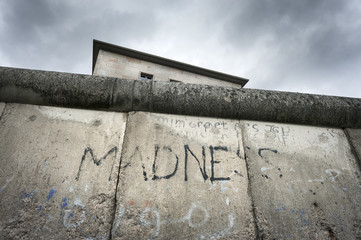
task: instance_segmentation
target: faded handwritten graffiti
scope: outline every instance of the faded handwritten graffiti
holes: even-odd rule
[[[75,228],[79,226],[84,222],[86,214],[86,210],[85,205],[80,199],[76,198],[73,203],[69,205],[69,209],[64,210],[63,223],[66,228]],[[75,213],[76,211],[81,212],[79,219],[76,219],[75,217]]]
[[[203,227],[206,224],[211,221],[209,212],[201,203],[197,202],[193,202],[184,216],[177,219],[173,219],[165,216],[162,216],[159,211],[156,207],[147,207],[142,210],[139,217],[139,221],[140,225],[145,227],[150,226],[154,226],[155,230],[152,236],[147,236],[151,239],[159,237],[162,225],[166,228],[171,224],[187,224],[191,228],[195,229]],[[203,234],[199,236],[200,239],[207,238],[211,239],[215,239],[231,233],[232,229],[234,225],[235,219],[232,213],[227,215],[228,221],[228,225],[223,229],[219,230],[215,229],[210,231],[209,230],[207,234]],[[117,230],[121,228],[122,222],[124,215],[127,211],[126,207],[122,204],[119,207],[118,213],[113,226],[112,231],[112,237],[116,237],[118,235]],[[195,222],[193,215],[196,210],[201,213],[202,217]]]
[[[11,177],[6,179],[5,183],[0,189],[0,193],[3,192],[10,182],[12,182],[12,180],[13,180],[15,175],[14,175]]]
[[[291,133],[291,128],[288,126],[271,124],[251,123],[245,123],[245,126],[250,128],[250,129],[253,133],[258,134],[262,133],[266,143],[273,143],[275,139],[276,140],[284,145],[288,144],[287,143],[287,140],[289,137]]]
[[[0,228],[6,229],[0,235],[1,240],[6,237],[6,239],[13,234],[11,231],[18,232],[11,229],[11,222],[18,221],[21,227],[31,231],[29,237],[40,236],[47,238],[55,238],[57,239],[70,238],[66,233],[70,231],[76,231],[75,238],[94,239],[109,239],[110,229],[110,222],[105,222],[101,219],[103,214],[110,216],[111,212],[94,212],[94,208],[91,206],[88,208],[81,198],[76,197],[69,199],[66,197],[62,197],[59,199],[61,193],[53,188],[51,188],[47,197],[44,195],[35,190],[30,192],[22,192],[21,195],[26,202],[26,204],[22,204],[15,210],[20,213],[9,217],[3,215],[4,219],[9,219],[9,221],[4,221],[0,222]],[[44,203],[37,208],[32,207],[43,200],[38,197],[44,196]],[[107,209],[100,209],[102,210],[110,211]],[[92,226],[97,226],[96,228],[92,228]],[[26,212],[25,219],[24,216],[25,211]],[[57,200],[53,201],[55,197]]]
[[[165,116],[156,116],[156,122],[153,127],[156,129],[162,129],[164,125],[169,128],[168,133],[172,134],[176,134],[180,136],[185,136],[188,138],[193,138],[206,139],[210,136],[214,139],[227,140],[231,140],[233,134],[236,133],[238,138],[240,132],[241,126],[240,122],[236,121],[229,121],[217,119],[213,120],[207,119],[202,119],[190,117],[186,118],[173,118]]]
[[[73,202],[69,204],[67,198],[64,196],[58,206],[60,207],[59,219],[58,223],[63,222],[63,225],[68,228],[74,228],[80,226],[84,222],[85,218],[85,205],[79,198],[75,198]],[[55,218],[51,215],[47,214],[41,216],[41,212],[46,210],[48,208],[54,208],[53,204],[51,201],[58,192],[53,188],[51,188],[45,200],[44,199],[44,204],[41,204],[34,213],[36,217],[47,217],[47,223],[51,222]],[[20,195],[22,199],[20,205],[16,207],[18,211],[18,209],[23,208],[33,202],[38,194],[38,190],[36,188],[33,192],[28,192],[22,191]],[[71,218],[75,216],[76,207],[81,209],[81,215],[80,220],[73,222]],[[38,203],[41,200],[37,200]]]
[[[228,123],[225,121],[218,121],[214,122],[203,120],[192,120],[176,119],[164,117],[157,117],[157,121],[167,126],[169,126],[173,128],[183,128],[188,127],[192,129],[199,128],[200,128],[206,132],[213,128],[215,129],[226,130],[228,129]]]

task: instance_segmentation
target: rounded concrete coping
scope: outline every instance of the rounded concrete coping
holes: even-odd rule
[[[132,80],[86,75],[0,67],[0,101],[30,104],[104,110],[125,112],[134,111],[145,111],[162,113],[248,120],[252,120],[335,127],[361,128],[361,99],[319,95],[251,89],[245,89],[216,86],[163,82]]]

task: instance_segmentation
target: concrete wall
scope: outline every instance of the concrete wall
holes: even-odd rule
[[[0,120],[0,207],[1,211],[0,228],[0,239],[63,239],[108,236],[112,224],[115,201],[115,191],[118,178],[119,161],[126,120],[126,114],[119,113],[103,112],[13,104],[7,104]]]
[[[95,66],[93,75],[113,77],[121,78],[126,79],[140,79],[140,73],[142,72],[154,75],[153,76],[153,80],[158,81],[164,81],[168,82],[172,79],[186,83],[188,83],[211,85],[231,87],[241,87],[241,85],[219,80],[217,79],[204,76],[176,69],[137,59],[120,55],[115,53],[108,52],[103,50],[99,50],[98,57]]]
[[[256,122],[244,122],[243,129],[246,160],[249,165],[250,182],[255,208],[255,215],[260,235],[270,239],[354,239],[361,236],[361,210],[360,174],[357,158],[352,152],[347,138],[343,130],[339,129]]]
[[[128,80],[116,78],[44,71],[0,67],[0,101],[5,102],[86,109],[116,111],[122,112],[143,111],[182,115],[251,120],[313,125],[314,126],[330,126],[340,128],[361,128],[361,99],[353,98],[274,91],[216,86],[137,80]]]
[[[160,114],[141,112],[119,113],[0,103],[0,211],[0,239],[64,239],[68,238],[85,239],[355,239],[361,236],[361,186],[358,154],[361,148],[361,130],[329,128],[272,123]]]
[[[122,215],[119,221],[122,227],[114,227],[114,239],[130,238],[191,239],[214,239],[219,238],[252,239],[256,237],[252,209],[251,198],[248,192],[247,170],[242,145],[242,138],[232,127],[238,125],[238,121],[166,115],[138,112],[131,113],[128,119],[120,172],[121,180],[118,187],[117,200],[117,212]]]

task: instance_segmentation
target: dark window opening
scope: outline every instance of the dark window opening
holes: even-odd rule
[[[153,79],[153,75],[141,72],[140,76],[140,80],[152,80]]]

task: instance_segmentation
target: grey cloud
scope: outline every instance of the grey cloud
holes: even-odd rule
[[[118,9],[113,9],[106,5],[97,4],[85,6],[81,5],[75,5],[70,1],[62,1],[54,3],[49,1],[27,1],[23,0],[8,4],[4,20],[6,22],[5,29],[0,38],[3,44],[2,49],[11,49],[12,54],[9,56],[12,63],[20,67],[25,67],[52,70],[76,72],[84,71],[84,69],[78,70],[74,68],[74,63],[87,61],[88,69],[90,74],[91,64],[92,39],[95,38],[102,40],[111,42],[115,44],[126,43],[131,40],[139,41],[150,36],[155,32],[154,28],[156,19],[151,14],[143,15],[136,13],[132,13],[120,4]]]
[[[260,48],[268,49],[264,55],[257,55],[259,67],[257,71],[270,70],[269,80],[259,78],[260,76],[255,69],[249,72],[260,84],[251,81],[249,85],[259,88],[281,88],[286,86],[291,90],[304,89],[305,85],[314,86],[315,92],[323,90],[319,88],[327,83],[335,86],[334,92],[338,95],[337,88],[344,76],[340,75],[348,69],[355,69],[355,65],[361,65],[361,42],[359,41],[361,33],[361,27],[359,19],[359,9],[353,5],[357,2],[347,1],[291,1],[281,0],[279,1],[236,1],[224,6],[223,11],[227,11],[230,16],[224,24],[224,34],[223,41],[233,48],[235,52],[255,52]],[[361,74],[360,69],[349,81],[348,85],[356,84]],[[350,90],[354,96],[359,95],[351,86]]]
[[[343,1],[333,0],[305,0],[301,1],[279,0],[241,0],[171,1],[165,0],[153,1],[131,0],[100,2],[102,1],[34,1],[19,0],[1,2],[0,17],[3,24],[0,30],[0,53],[12,66],[60,71],[77,72],[91,74],[92,39],[97,39],[111,43],[128,47],[196,65],[250,78],[247,87],[256,88],[355,96],[361,97],[360,69],[361,61],[361,23],[360,18],[361,4],[356,0]]]

